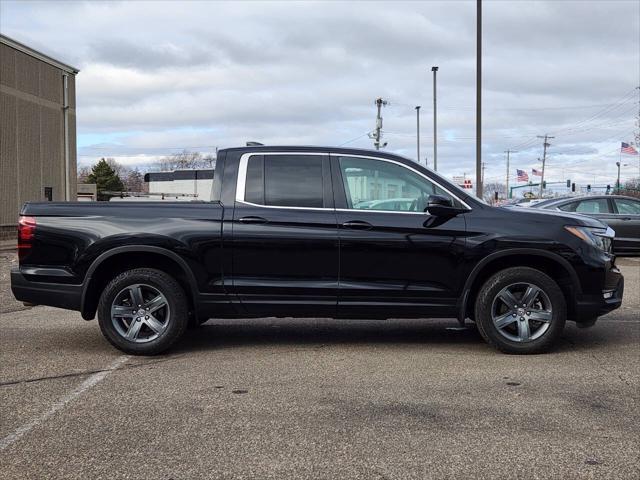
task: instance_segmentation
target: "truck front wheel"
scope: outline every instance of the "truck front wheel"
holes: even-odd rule
[[[566,303],[562,291],[554,280],[541,271],[527,267],[516,267],[503,270],[490,277],[479,291],[475,306],[475,317],[479,332],[488,343],[505,353],[524,354],[540,353],[551,348],[561,335],[566,321]]]
[[[101,331],[110,343],[123,352],[136,355],[153,355],[165,351],[183,335],[188,323],[188,304],[186,294],[174,278],[162,271],[148,268],[138,268],[123,272],[111,280],[102,292],[98,306],[98,318]]]

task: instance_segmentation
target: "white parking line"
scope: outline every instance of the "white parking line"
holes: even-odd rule
[[[41,424],[74,399],[103,380],[112,372],[124,364],[129,358],[129,356],[121,356],[102,371],[95,373],[90,376],[75,389],[54,403],[49,410],[25,424],[21,426],[12,433],[0,440],[0,452],[11,445],[35,427]]]

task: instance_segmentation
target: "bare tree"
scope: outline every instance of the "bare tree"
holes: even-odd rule
[[[209,154],[208,154],[203,157],[202,164],[203,162],[203,168],[215,168],[217,159],[215,155]]]
[[[145,193],[147,190],[147,185],[144,181],[144,176],[142,172],[137,168],[129,170],[126,176],[122,180],[126,191],[130,192],[134,192]]]
[[[626,181],[624,185],[620,190],[620,194],[640,198],[640,177],[634,178]]]
[[[160,159],[156,164],[160,170],[169,171],[183,169],[215,168],[216,156],[209,154],[203,155],[199,152],[191,152],[184,149],[182,152],[171,154]]]
[[[91,169],[92,168],[84,166],[86,167],[82,167],[78,170],[77,177],[77,183],[79,184],[83,184],[87,183],[88,176],[91,174]]]
[[[507,194],[506,185],[502,183],[496,182],[484,184],[484,200],[492,204],[496,202],[495,197],[495,192],[498,192],[498,199],[507,199]]]
[[[113,158],[105,158],[107,164],[114,170],[116,174],[120,179],[124,181],[130,170],[129,168],[119,163]]]

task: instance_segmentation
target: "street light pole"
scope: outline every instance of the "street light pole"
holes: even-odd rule
[[[506,163],[506,198],[508,199],[510,198],[509,191],[509,187],[510,165],[510,153],[518,153],[515,151],[513,151],[509,149],[503,152],[507,154]]]
[[[476,185],[476,195],[479,199],[483,199],[483,187],[481,175],[482,162],[481,157],[481,106],[482,72],[482,0],[477,0],[477,20],[476,59]]]
[[[437,111],[436,88],[436,74],[438,70],[439,66],[432,66],[433,78],[433,130],[434,144],[433,151],[434,149],[433,158],[434,171],[437,171]]]
[[[617,169],[617,174],[616,193],[618,193],[619,195],[620,189],[620,175],[621,163],[619,160],[617,163],[616,161]]]
[[[421,106],[417,106],[415,107],[416,113],[416,117],[417,139],[417,161],[419,165],[421,161],[420,152],[420,110]]]

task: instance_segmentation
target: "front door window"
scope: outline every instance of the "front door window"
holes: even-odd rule
[[[427,206],[429,196],[436,194],[450,198],[455,206],[460,206],[458,201],[447,192],[424,177],[403,166],[388,161],[342,156],[339,161],[347,201],[348,209],[415,212],[423,212]]]

